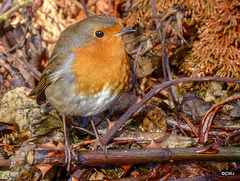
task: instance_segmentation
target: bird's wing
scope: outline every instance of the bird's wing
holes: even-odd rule
[[[35,95],[36,95],[37,101],[38,104],[42,104],[46,99],[45,93],[44,92],[47,87],[52,83],[51,80],[51,74],[55,72],[61,64],[63,58],[65,58],[65,56],[63,56],[60,54],[56,56],[52,56],[47,66],[44,70],[41,75],[40,80],[37,86],[31,91],[30,96]],[[60,78],[61,77],[57,77],[56,80]]]

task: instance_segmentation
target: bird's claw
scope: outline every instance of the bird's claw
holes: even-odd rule
[[[70,173],[71,169],[72,155],[75,159],[76,160],[77,160],[77,156],[75,152],[73,150],[68,142],[66,142],[65,145],[65,163],[67,172]]]

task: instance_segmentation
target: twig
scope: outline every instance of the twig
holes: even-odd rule
[[[12,84],[16,87],[20,87],[22,86],[30,88],[28,84],[24,78],[20,73],[18,70],[13,68],[10,63],[6,63],[8,62],[8,60],[4,55],[0,54],[0,65],[7,69],[10,74],[12,78]]]
[[[0,159],[0,167],[10,167],[11,165],[11,160],[9,159]]]
[[[19,41],[19,42],[9,49],[6,51],[11,52],[16,49],[20,47],[25,43],[26,39],[26,34],[28,33],[28,29],[31,23],[31,21],[27,21],[25,31],[23,35]]]
[[[0,65],[6,69],[10,74],[12,76],[16,73],[13,68],[8,62],[7,64],[7,58],[4,56],[0,54]]]
[[[186,121],[188,125],[191,129],[191,131],[196,135],[194,136],[198,137],[197,129],[195,127],[188,119],[189,118],[185,117],[181,112],[180,114],[185,121]]]
[[[0,47],[0,51],[3,55],[4,54],[12,59],[16,62],[18,62],[18,66],[19,65],[30,74],[33,73],[35,79],[38,80],[40,79],[41,73],[33,67],[30,63],[23,59],[20,60],[20,59],[14,57],[9,53],[5,51],[1,48]],[[8,61],[7,58],[6,60]]]
[[[89,12],[88,14],[87,8],[85,4],[84,0],[81,0],[82,6],[84,10],[85,14],[88,19],[89,16]]]
[[[199,133],[199,142],[198,140],[199,145],[204,145],[204,144],[208,138],[209,132],[213,117],[214,117],[219,107],[224,104],[231,101],[238,99],[240,99],[240,94],[236,94],[218,103],[211,107],[211,108],[206,114],[200,124]],[[216,110],[216,111],[213,110],[217,109]],[[238,80],[240,80],[239,78]]]
[[[88,170],[89,169],[84,168],[81,168],[77,169],[77,170],[73,172],[71,176],[72,176],[78,179],[82,178],[84,175]],[[72,177],[67,180],[69,181],[73,181]]]
[[[107,145],[110,140],[115,134],[119,128],[121,128],[124,123],[138,110],[151,98],[157,94],[157,93],[166,88],[172,85],[179,84],[177,83],[190,82],[207,81],[226,82],[236,83],[240,84],[240,79],[231,78],[217,77],[187,77],[185,78],[181,78],[177,79],[167,82],[160,84],[159,84],[149,92],[145,95],[141,101],[134,105],[118,119],[118,121],[109,129],[105,135],[101,140],[101,142],[103,146]]]
[[[73,3],[77,5],[80,9],[84,10],[84,8],[82,4],[76,0],[71,0]],[[94,15],[95,15],[95,13],[88,9],[86,9],[89,14]]]
[[[170,17],[167,22],[164,28],[163,29],[163,39],[161,43],[162,47],[162,62],[165,66],[163,67],[165,67],[164,74],[165,75],[164,78],[165,82],[170,80],[171,81],[172,79],[169,63],[166,47],[166,36],[168,28],[172,20],[172,17]],[[160,27],[159,28],[160,30]]]
[[[193,147],[189,148],[171,148],[149,149],[140,149],[136,150],[132,149],[116,150],[95,150],[91,151],[87,150],[74,150],[78,158],[72,157],[71,164],[81,166],[92,166],[115,165],[143,164],[156,163],[166,163],[171,161],[169,160],[174,160],[174,162],[199,161],[240,161],[240,157],[239,148],[235,147],[211,148],[211,149],[216,150],[215,154],[207,153],[209,154],[202,154],[199,152],[199,148]],[[30,165],[37,165],[50,164],[54,166],[65,166],[65,157],[51,157],[49,153],[58,153],[63,152],[64,154],[64,149],[49,148],[47,149],[39,148],[35,148],[34,150],[29,152],[27,156],[27,160]],[[200,149],[210,149],[206,147]]]
[[[160,23],[157,17],[158,17],[155,4],[154,0],[151,0],[151,4],[154,17],[157,28],[157,30],[159,37],[160,42],[162,42],[163,38],[160,28]]]
[[[166,41],[166,36],[168,28],[173,19],[171,16],[167,22],[166,26],[164,30],[164,32],[162,44],[163,52],[163,56],[162,60],[164,60],[163,63],[165,63],[166,71],[167,71],[167,75],[166,79],[168,78],[167,82],[168,81],[174,80],[172,78],[171,72],[170,65],[167,53],[167,51],[166,46],[167,48]],[[171,86],[171,91],[170,91],[172,99],[173,99],[175,106],[175,107],[179,106],[179,102],[175,87],[173,86],[175,85]]]
[[[170,68],[169,61],[166,48],[166,36],[167,30],[172,20],[173,20],[172,17],[169,18],[167,22],[166,26],[164,29],[164,34],[163,36],[160,29],[161,25],[157,17],[158,17],[156,9],[155,1],[153,0],[151,0],[152,11],[153,13],[154,18],[156,25],[157,30],[161,44],[162,48],[162,63],[164,79],[166,81],[171,81],[172,79]],[[174,86],[171,86],[170,93],[176,108],[179,104],[177,94]]]
[[[0,24],[8,18],[11,13],[12,15],[12,13],[17,11],[17,10],[21,8],[29,5],[30,4],[34,2],[34,0],[27,0],[26,2],[20,3],[10,9],[6,12],[1,15],[0,18]]]
[[[0,15],[1,15],[11,8],[13,1],[14,0],[6,0],[2,2],[2,5],[0,9]]]
[[[75,126],[72,126],[72,129],[76,129],[82,132],[84,132],[90,135],[95,137],[96,135],[92,132],[84,128]]]
[[[38,9],[38,11],[44,14],[47,18],[51,19],[52,22],[57,26],[59,33],[61,33],[61,29],[58,22],[56,22],[54,18],[47,13],[42,11],[41,9]],[[43,26],[42,28],[47,31],[45,27]],[[66,28],[66,27],[63,23],[64,28]],[[55,43],[54,41],[53,43]]]

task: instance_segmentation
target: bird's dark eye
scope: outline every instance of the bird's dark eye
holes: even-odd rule
[[[104,32],[102,31],[96,31],[95,34],[96,37],[101,38],[104,36]]]

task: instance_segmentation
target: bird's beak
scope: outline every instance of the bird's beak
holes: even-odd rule
[[[136,32],[136,30],[132,29],[121,29],[121,31],[113,36],[122,36],[128,34],[130,34]]]

